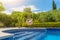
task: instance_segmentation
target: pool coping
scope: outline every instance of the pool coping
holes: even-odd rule
[[[1,31],[7,30],[16,29],[20,29],[16,27],[14,28],[0,28],[0,39],[2,39],[8,37],[13,36],[13,34],[3,32]]]

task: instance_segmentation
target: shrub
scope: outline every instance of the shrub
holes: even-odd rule
[[[0,27],[4,27],[4,24],[0,22]]]

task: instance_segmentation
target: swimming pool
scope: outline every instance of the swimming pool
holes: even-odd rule
[[[1,39],[2,40],[60,40],[60,29],[55,29],[51,28],[53,29],[47,28],[49,29],[20,29],[8,30],[2,31],[5,32],[10,33],[15,35],[12,35],[12,36]]]

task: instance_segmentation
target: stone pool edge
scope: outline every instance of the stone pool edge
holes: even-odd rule
[[[17,29],[20,29],[17,27],[15,28],[0,28],[0,39],[1,39],[12,36],[13,34],[2,32],[5,30]]]

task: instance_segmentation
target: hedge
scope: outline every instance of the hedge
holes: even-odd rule
[[[33,23],[32,25],[28,25],[26,24],[22,26],[26,27],[60,27],[60,22],[45,22],[43,23]]]

